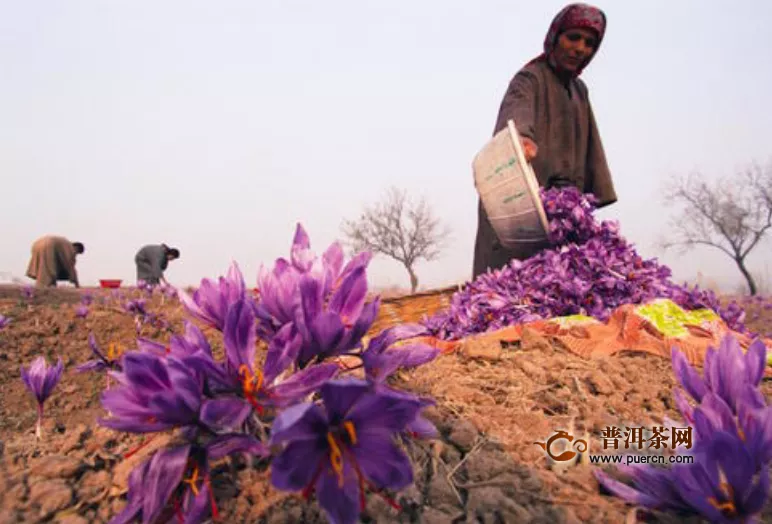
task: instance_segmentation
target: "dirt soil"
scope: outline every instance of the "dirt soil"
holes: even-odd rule
[[[399,511],[378,495],[370,494],[363,522],[448,523],[610,523],[635,522],[635,509],[600,493],[585,453],[566,463],[551,463],[538,445],[558,430],[565,430],[599,448],[603,428],[660,425],[665,417],[678,418],[670,395],[674,384],[670,362],[649,355],[624,354],[601,360],[583,360],[536,336],[515,347],[469,345],[456,354],[440,356],[434,363],[396,377],[400,386],[436,398],[438,405],[427,413],[441,431],[442,439],[411,444],[408,449],[415,462],[416,485],[394,496]],[[172,437],[163,435],[151,439],[114,432],[95,424],[103,412],[98,401],[105,382],[101,375],[75,373],[75,367],[91,358],[87,337],[92,331],[103,348],[112,342],[123,348],[133,347],[136,331],[133,317],[120,309],[120,302],[112,291],[63,289],[37,292],[33,299],[23,298],[18,287],[0,287],[0,312],[13,320],[0,334],[0,522],[106,523],[124,505],[127,474]],[[266,464],[235,461],[216,466],[213,482],[218,508],[218,522],[312,523],[325,521],[315,503],[303,501],[298,495],[278,492],[270,488]],[[20,381],[19,367],[41,354],[51,361],[61,356],[65,364],[63,379],[46,405],[43,441],[34,437],[35,403]],[[388,300],[384,305],[373,332],[398,322],[415,321],[446,306],[452,290]],[[148,310],[163,315],[173,330],[180,330],[184,314],[178,302],[156,296],[148,302]],[[767,334],[772,313],[765,300],[746,304],[751,329]],[[96,297],[86,318],[77,318],[74,311],[85,291]],[[166,340],[171,331],[145,327],[141,336]],[[656,515],[648,521],[681,523],[685,520]],[[126,298],[141,296],[138,291],[120,290]],[[772,507],[768,507],[761,520],[772,521]],[[764,382],[765,394],[772,391],[770,383]]]

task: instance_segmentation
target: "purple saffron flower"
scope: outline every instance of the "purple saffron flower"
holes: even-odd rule
[[[260,322],[259,330],[262,337],[269,340],[281,327],[294,320],[294,311],[299,305],[299,294],[298,289],[301,273],[287,261],[281,258],[276,261],[273,270],[269,272],[266,268],[261,266],[258,276],[258,287],[259,298],[255,306],[255,312]]]
[[[130,300],[124,304],[124,309],[129,313],[140,316],[147,316],[148,313],[146,309],[146,299],[133,299],[135,300]]]
[[[676,347],[671,350],[672,363],[677,380],[687,393],[699,403],[709,391],[719,396],[736,413],[738,400],[747,385],[757,387],[763,378],[766,365],[766,348],[762,340],[755,340],[744,355],[736,336],[729,334],[722,339],[718,350],[710,346],[706,353],[704,364],[704,378],[701,377],[694,367],[690,366],[684,355]],[[686,399],[681,399],[678,404],[683,405]]]
[[[2,329],[6,327],[11,323],[11,319],[1,314],[0,315],[0,329]]]
[[[89,345],[96,358],[76,367],[76,372],[80,373],[82,372],[97,371],[114,370],[121,371],[120,360],[120,355],[116,355],[115,344],[110,344],[106,356],[101,350],[93,334],[94,333],[90,333],[88,339]]]
[[[154,285],[144,280],[141,279],[137,281],[137,285],[136,286],[138,290],[145,292],[149,294],[152,294]]]
[[[360,267],[365,267],[371,258],[371,253],[362,253],[354,257],[344,266],[344,254],[341,245],[337,242],[332,243],[319,259],[310,250],[310,241],[302,225],[298,223],[292,246],[290,260],[282,258],[277,259],[271,272],[262,265],[258,275],[258,284],[259,300],[254,308],[259,321],[259,334],[268,341],[285,325],[296,320],[297,311],[300,307],[300,285],[302,277],[307,276],[319,281],[321,295],[327,297],[341,285],[351,272]]]
[[[185,328],[185,332],[183,336],[175,335],[171,337],[169,347],[169,353],[173,356],[180,358],[195,355],[201,353],[205,355],[212,355],[212,350],[210,344],[201,330],[194,324],[186,320],[184,323]]]
[[[21,293],[23,298],[28,300],[33,298],[35,294],[35,290],[33,286],[29,285],[25,285],[21,287]]]
[[[36,398],[38,415],[36,429],[36,434],[37,438],[42,438],[42,420],[44,412],[44,403],[51,394],[53,390],[61,378],[63,370],[63,364],[60,357],[56,365],[49,367],[44,357],[40,356],[34,360],[28,369],[24,369],[23,365],[20,369],[21,378],[27,388]]]
[[[75,316],[79,318],[85,318],[87,317],[89,312],[89,308],[85,305],[80,305],[75,308]]]
[[[88,292],[84,292],[81,297],[81,304],[85,306],[88,306],[92,304],[94,300],[94,297],[92,293]]]
[[[178,296],[178,292],[173,286],[166,284],[161,284],[157,287],[165,297],[170,298],[175,298]]]
[[[694,441],[698,444],[704,441],[710,441],[715,434],[722,432],[731,434],[742,440],[756,464],[756,470],[760,471],[772,461],[772,407],[764,406],[764,400],[760,392],[751,386],[746,386],[738,401],[736,414],[722,398],[712,393],[707,393],[700,404],[689,413],[691,418],[685,417],[693,424],[694,434]]]
[[[372,380],[380,383],[398,369],[417,367],[433,360],[440,353],[439,349],[422,343],[415,343],[396,348],[391,347],[398,342],[426,334],[427,330],[422,325],[406,324],[397,326],[384,330],[370,341],[367,348],[362,354],[362,358],[367,377]]]
[[[292,324],[288,324],[270,343],[265,368],[262,372],[254,367],[256,344],[255,317],[252,308],[246,301],[242,300],[231,305],[225,320],[224,331],[225,361],[221,363],[215,361],[211,351],[198,351],[184,358],[184,362],[199,373],[209,384],[211,390],[217,392],[236,393],[244,397],[260,415],[264,412],[264,406],[283,407],[304,399],[337,373],[338,367],[334,364],[312,366],[300,372],[295,373],[281,383],[276,380],[288,365],[286,354],[295,355],[301,338],[291,333]]]
[[[100,424],[113,429],[137,433],[162,431],[177,427],[195,430],[203,426],[214,431],[237,428],[244,422],[251,412],[249,405],[240,399],[230,398],[204,399],[202,395],[202,386],[194,372],[182,362],[171,357],[165,358],[149,353],[130,352],[123,356],[123,371],[109,373],[120,383],[118,387],[102,393],[102,404],[111,415],[109,419],[100,419]]]
[[[192,296],[182,291],[178,291],[179,297],[183,305],[190,314],[222,332],[229,306],[238,301],[247,299],[245,284],[242,274],[236,262],[233,262],[226,276],[214,281],[207,279],[202,280],[199,289],[194,292]]]
[[[314,360],[321,361],[326,358],[344,353],[361,345],[361,339],[376,319],[380,303],[379,298],[366,304],[367,283],[364,265],[349,273],[331,293],[328,299],[324,294],[324,283],[309,275],[302,276],[300,284],[301,307],[296,310],[295,324],[303,340],[297,364],[302,368]]]
[[[272,428],[271,445],[283,447],[271,463],[271,481],[278,490],[316,492],[319,503],[331,521],[340,524],[354,523],[365,506],[365,488],[399,490],[413,482],[412,466],[408,457],[394,440],[416,416],[421,407],[420,402],[387,392],[374,392],[367,381],[348,379],[329,382],[321,388],[322,405],[308,403],[298,404],[281,412],[275,420]]]
[[[626,485],[599,470],[595,471],[596,478],[604,488],[629,503],[652,509],[677,511],[688,514],[698,515],[717,523],[753,523],[766,502],[770,486],[769,469],[765,466],[758,476],[756,472],[755,462],[742,440],[734,434],[718,432],[696,452],[693,464],[679,464],[668,470],[650,466],[630,467],[624,469],[633,482],[633,486]]]
[[[139,519],[143,522],[169,521],[176,514],[185,523],[196,523],[205,521],[209,515],[216,519],[218,515],[210,478],[210,461],[216,461],[236,453],[246,453],[257,456],[266,456],[267,452],[264,446],[252,436],[237,434],[225,434],[217,437],[204,446],[196,445],[185,445],[159,450],[149,459],[134,469],[129,476],[127,503],[123,510],[111,520],[111,524],[127,524]]]

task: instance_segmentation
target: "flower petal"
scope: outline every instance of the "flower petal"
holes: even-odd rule
[[[252,410],[251,406],[246,402],[240,399],[220,398],[204,401],[201,407],[200,416],[201,422],[205,424],[211,429],[215,431],[235,430],[241,427],[250,414]]]
[[[266,355],[263,369],[264,379],[266,383],[270,384],[286,369],[298,359],[303,341],[294,324],[292,323],[286,323],[275,335],[270,342]]]
[[[357,524],[360,513],[360,491],[356,473],[348,462],[344,460],[343,475],[344,483],[340,484],[338,476],[328,467],[322,472],[316,484],[317,497],[319,504],[325,511],[331,522],[337,524]]]
[[[748,383],[754,386],[758,386],[763,378],[767,363],[767,351],[764,342],[759,339],[755,339],[748,348],[745,356],[746,372],[746,379]]]
[[[317,391],[337,373],[339,369],[336,364],[321,364],[310,366],[293,374],[288,378],[279,384],[270,389],[271,394],[270,399],[273,404],[279,406],[286,406],[292,403],[302,400],[311,393]]]
[[[290,441],[312,441],[325,438],[328,429],[328,422],[321,408],[314,404],[307,403],[295,405],[281,411],[272,424],[270,442],[271,446]]]
[[[187,464],[190,449],[189,445],[163,449],[156,452],[151,459],[144,482],[142,514],[143,522],[154,522],[166,505],[174,491],[182,480]]]
[[[327,456],[327,449],[323,440],[318,439],[290,442],[271,462],[271,482],[276,489],[291,491],[297,491],[307,488],[311,483],[321,467],[325,467],[329,460]]]
[[[367,282],[366,271],[364,267],[360,267],[346,276],[342,281],[338,289],[334,291],[329,303],[329,310],[339,315],[346,320],[354,320],[360,315],[367,296]]]
[[[235,453],[247,453],[258,456],[265,456],[269,453],[267,447],[253,436],[249,435],[235,433],[217,436],[206,445],[208,459],[216,461]]]
[[[357,444],[352,446],[352,450],[362,473],[378,488],[397,490],[404,488],[413,482],[413,467],[406,454],[396,446],[392,437],[381,433],[369,433],[364,431],[357,433]]]
[[[351,408],[346,416],[347,419],[354,423],[357,432],[402,432],[416,417],[423,406],[418,398],[409,398],[402,394],[385,391],[381,391],[377,393],[372,392],[363,394]]]
[[[349,411],[361,397],[370,391],[370,385],[365,381],[353,378],[344,378],[328,382],[323,386],[320,391],[323,403],[328,414],[329,420],[333,423],[339,423],[346,419]]]
[[[685,356],[674,347],[671,351],[671,358],[674,371],[677,379],[687,392],[696,400],[700,402],[708,390],[703,380],[692,366],[688,362]]]
[[[619,481],[612,478],[602,470],[597,469],[592,472],[601,486],[612,494],[622,499],[631,504],[644,506],[651,509],[655,509],[659,507],[660,501],[650,495],[629,486]]]

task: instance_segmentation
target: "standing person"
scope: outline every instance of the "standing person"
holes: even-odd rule
[[[585,83],[578,77],[595,56],[606,31],[606,16],[599,8],[578,3],[566,6],[554,18],[545,39],[543,53],[523,67],[512,79],[501,103],[494,135],[506,127],[509,119],[513,119],[521,139],[526,159],[532,165],[539,185],[544,188],[574,186],[584,193],[592,193],[597,197],[599,208],[616,202],[617,198]],[[490,269],[499,269],[514,259],[522,260],[534,255],[546,246],[523,247],[511,250],[503,247],[495,233],[480,200],[478,206],[478,223],[473,268],[473,279]]]
[[[163,275],[168,266],[169,261],[178,259],[180,255],[179,249],[171,248],[164,243],[159,245],[147,245],[141,248],[135,256],[135,261],[137,269],[137,280],[145,282],[150,285],[156,285],[160,282],[168,286],[168,284]]]
[[[31,250],[31,256],[26,273],[26,276],[36,281],[36,287],[40,288],[49,287],[56,287],[58,281],[70,281],[76,288],[80,288],[77,272],[75,267],[77,255],[84,253],[85,247],[81,242],[72,242],[61,236],[48,235],[40,238],[33,243]]]

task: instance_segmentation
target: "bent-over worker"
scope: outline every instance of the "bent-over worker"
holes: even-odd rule
[[[558,13],[552,22],[544,42],[544,52],[526,65],[513,77],[501,103],[494,134],[507,127],[508,120],[513,119],[520,136],[526,159],[532,165],[539,185],[544,188],[574,186],[584,193],[592,193],[598,198],[598,207],[603,207],[616,202],[617,198],[585,83],[578,77],[594,57],[603,39],[606,27],[606,16],[600,9],[584,4],[570,4]],[[478,223],[473,268],[473,279],[490,269],[499,269],[514,259],[522,260],[534,255],[547,246],[537,245],[507,250],[502,246],[488,218],[481,200],[478,204]]]
[[[156,285],[160,282],[168,286],[168,284],[163,275],[168,266],[169,261],[178,259],[180,255],[179,249],[171,248],[164,243],[159,245],[147,245],[141,248],[135,256],[135,261],[137,269],[137,280],[145,282],[150,285]]]
[[[26,276],[36,281],[36,287],[42,288],[47,287],[56,287],[58,281],[70,281],[76,288],[80,287],[77,272],[75,267],[77,255],[84,253],[85,247],[81,242],[72,242],[61,236],[48,235],[40,238],[33,243],[31,250],[31,258],[26,272]]]

